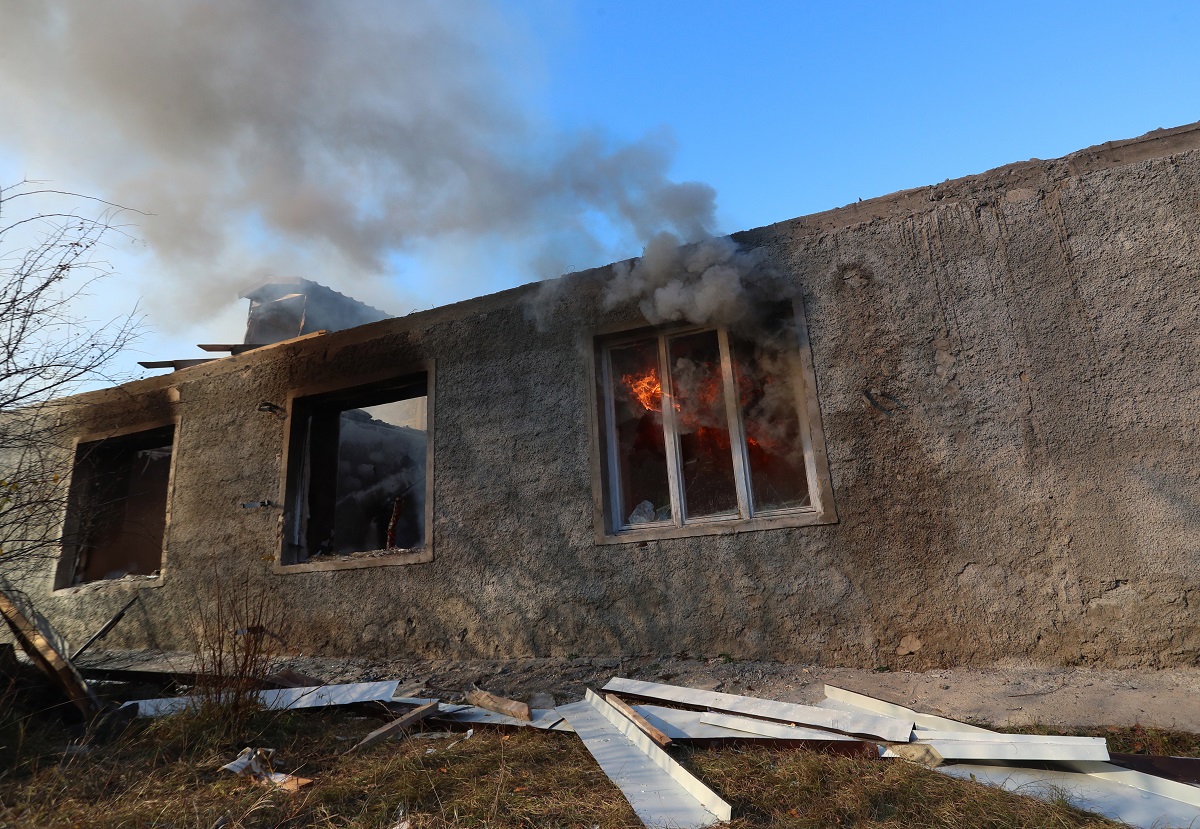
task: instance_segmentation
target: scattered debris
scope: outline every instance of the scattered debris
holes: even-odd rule
[[[524,703],[495,696],[473,685],[471,690],[466,696],[467,702],[475,706],[486,709],[528,722],[532,721],[532,713],[529,705]]]
[[[275,709],[308,708],[378,701],[402,715],[371,733],[345,754],[373,746],[426,720],[575,732],[647,826],[705,827],[732,818],[730,805],[675,761],[666,750],[677,744],[703,745],[729,743],[811,747],[820,750],[865,757],[901,759],[931,767],[941,773],[1052,800],[1065,799],[1075,806],[1146,829],[1200,825],[1200,785],[1200,759],[1108,754],[1104,738],[1007,734],[922,712],[832,686],[825,686],[826,697],[816,707],[615,677],[604,686],[605,697],[588,690],[583,701],[555,708],[536,708],[496,696],[473,686],[465,704],[440,703],[434,699],[396,697],[397,681],[285,688],[258,692],[263,706]],[[271,749],[247,749],[225,768],[289,788],[311,782],[270,770]],[[149,717],[180,710],[189,705],[189,697],[141,701],[140,705]],[[474,735],[469,729],[463,737],[426,753],[445,751]],[[446,732],[413,735],[430,739],[450,737]],[[620,695],[644,701],[633,705]]]
[[[391,702],[398,684],[395,680],[382,682],[353,683],[294,688],[271,689],[257,692],[258,701],[265,708],[271,710],[290,710],[347,705],[365,702]],[[198,701],[196,697],[182,696],[137,701],[126,703],[125,707],[137,705],[139,717],[156,717],[180,712],[194,706]]]
[[[616,694],[609,693],[605,695],[605,700],[639,728],[658,746],[665,749],[671,745],[672,739],[650,723]]]
[[[439,703],[435,700],[425,704],[411,711],[407,714],[373,731],[358,743],[346,751],[345,754],[350,754],[370,747],[412,727],[428,716],[437,712]]]
[[[276,772],[272,769],[271,760],[276,750],[269,748],[257,748],[245,747],[236,758],[220,768],[237,774],[249,776],[257,782],[293,792],[313,782],[312,779]]]
[[[94,644],[104,638],[122,619],[128,610],[139,600],[140,594],[135,593],[133,597],[115,614],[94,634],[70,656],[71,662],[75,661]]]
[[[603,689],[641,698],[665,701],[718,711],[816,727],[852,734],[866,735],[892,742],[908,742],[913,729],[913,719],[902,719],[861,712],[844,712],[803,705],[687,688],[615,677]]]
[[[91,719],[102,709],[99,699],[67,655],[69,650],[64,639],[34,607],[26,595],[0,577],[0,612],[17,642],[34,663],[56,683],[85,718]]]
[[[920,712],[827,685],[825,703],[844,711],[853,710],[914,719],[915,725],[912,744],[933,748],[939,755],[955,744],[1023,746],[1021,750],[1031,753],[1034,745],[1043,759],[995,758],[993,762],[956,763],[947,758],[935,767],[938,772],[1052,800],[1066,798],[1072,805],[1145,829],[1200,826],[1200,787],[1102,761],[1074,759],[1080,751],[1095,751],[1085,741],[1093,738],[1049,737],[1038,735],[1009,735]],[[1013,767],[1024,762],[1035,764],[1035,768]],[[958,740],[944,739],[953,734]]]
[[[513,727],[533,727],[541,730],[572,731],[571,727],[556,709],[534,709],[531,713],[531,719],[527,721],[489,710],[468,705],[448,705],[444,704],[437,715],[438,719],[451,722],[485,724]]]
[[[588,690],[586,700],[557,709],[566,716],[607,776],[618,786],[641,820],[649,826],[704,827],[731,819],[731,807],[679,765],[665,752],[657,746],[631,721],[597,695]]]

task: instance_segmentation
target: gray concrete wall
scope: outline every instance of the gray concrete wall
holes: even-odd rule
[[[688,654],[895,667],[987,663],[1004,659],[1124,666],[1194,665],[1200,655],[1200,468],[1195,461],[1200,399],[1200,130],[1193,126],[1089,150],[1055,162],[1031,162],[738,235],[801,288],[807,314],[838,524],[597,547],[592,524],[586,326],[635,318],[635,308],[599,311],[606,268],[571,277],[546,331],[532,324],[524,306],[529,288],[255,352],[89,396],[78,417],[89,432],[173,412],[179,419],[165,576],[109,639],[111,645],[185,647],[189,608],[204,599],[216,573],[233,574],[277,595],[293,612],[293,640],[309,653],[402,656]],[[290,389],[431,359],[436,363],[434,562],[321,573],[271,573],[279,533],[278,511],[242,509],[241,502],[278,498],[285,433],[282,421],[255,410],[261,401],[282,402]],[[32,580],[45,614],[78,640],[127,600],[130,584],[96,584],[50,594],[48,569]]]

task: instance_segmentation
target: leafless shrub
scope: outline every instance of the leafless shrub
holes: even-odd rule
[[[0,525],[0,560],[10,565],[47,553],[57,554],[59,546],[59,524],[74,459],[68,451],[60,398],[77,392],[91,381],[115,382],[106,367],[139,334],[140,321],[137,312],[98,322],[82,316],[79,309],[99,281],[113,274],[102,256],[110,236],[125,232],[115,221],[126,210],[106,202],[64,192],[39,189],[31,181],[0,188]],[[35,209],[49,198],[78,210],[50,213]],[[100,212],[92,218],[77,211],[95,206]]]
[[[195,668],[197,683],[193,690],[195,701],[193,715],[222,733],[232,735],[242,731],[253,714],[261,708],[257,692],[265,687],[264,679],[276,669],[278,661],[286,652],[287,616],[282,605],[265,584],[216,573],[210,581],[212,588],[208,595],[199,597],[190,614],[189,625],[195,636]]]

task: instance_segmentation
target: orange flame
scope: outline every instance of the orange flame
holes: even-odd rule
[[[643,407],[650,411],[661,412],[662,386],[656,369],[649,369],[645,374],[639,377],[632,375],[624,375],[621,380]]]

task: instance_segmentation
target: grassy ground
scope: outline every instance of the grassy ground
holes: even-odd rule
[[[220,723],[182,716],[138,722],[116,741],[82,754],[63,754],[71,736],[58,720],[9,714],[0,731],[0,827],[181,827],[210,829],[224,819],[226,827],[395,827],[407,820],[410,827],[641,827],[629,806],[574,735],[533,731],[477,731],[473,736],[389,741],[354,757],[341,754],[380,722],[341,711],[257,714],[238,735],[223,735]],[[1096,827],[1116,825],[1058,803],[1044,803],[940,775],[907,763],[839,757],[798,750],[728,748],[677,753],[683,763],[734,805],[734,827]],[[218,768],[247,745],[276,748],[275,769],[315,780],[296,794],[266,788]],[[1196,754],[1197,736],[1105,731],[1115,750],[1185,746]]]

